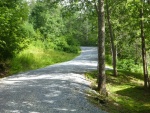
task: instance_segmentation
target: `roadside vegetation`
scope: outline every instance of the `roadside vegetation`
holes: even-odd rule
[[[141,73],[133,73],[128,71],[118,70],[118,75],[117,77],[113,76],[113,70],[106,70],[106,74],[107,80],[106,86],[108,94],[106,97],[101,97],[97,91],[96,93],[97,83],[97,77],[98,73],[97,71],[89,72],[85,74],[86,78],[90,80],[92,82],[92,86],[93,91],[89,91],[87,92],[89,101],[93,103],[97,106],[98,106],[102,109],[110,113],[149,113],[150,109],[150,100],[149,96],[150,94],[149,90],[144,90],[143,83],[143,77]]]
[[[37,69],[40,68],[50,65],[57,63],[58,63],[70,60],[74,58],[76,56],[80,54],[76,53],[68,53],[61,51],[50,49],[44,50],[40,48],[37,48],[34,47],[26,49],[14,57],[10,62],[11,66],[10,70],[10,74],[21,72],[29,70]]]
[[[70,60],[72,59],[80,53],[80,46],[79,41],[75,38],[79,31],[74,32],[74,30],[69,30],[68,25],[70,20],[66,18],[62,17],[62,7],[57,4],[58,3],[52,1],[49,5],[49,1],[43,0],[44,1],[38,0],[37,1],[31,0],[33,1],[15,0],[10,1],[6,0],[4,1],[0,1],[0,77],[4,77],[16,73],[25,71],[40,68],[49,65]]]
[[[0,74],[0,78],[1,78],[17,73],[26,71],[40,68],[57,63],[58,63],[70,60],[74,58],[78,55],[80,54],[80,52],[76,53],[69,53],[57,50],[49,49],[44,50],[44,49],[37,47],[33,46],[29,46],[29,47],[25,49],[19,53],[14,57],[13,58],[6,61],[4,62],[6,63],[0,63],[3,65],[3,69]]]
[[[108,102],[116,103],[117,107],[112,105],[107,108],[121,109],[126,111],[135,112],[135,108],[142,112],[147,112],[149,109],[149,97],[147,97],[150,87],[149,67],[150,53],[150,14],[149,16],[150,8],[150,0],[118,0],[114,1],[110,0],[0,0],[0,78],[11,74],[38,68],[52,64],[72,59],[79,54],[80,49],[79,46],[99,46],[98,52],[99,74],[95,74],[92,78],[96,75],[99,82],[98,84],[99,92],[103,95],[107,94],[105,84],[107,84],[108,92],[110,91],[109,98],[113,100]],[[106,71],[107,80],[105,74],[105,63],[113,66],[113,75],[111,71]],[[143,86],[147,90],[143,91]],[[137,93],[139,89],[141,93]],[[143,73],[144,74],[138,74],[136,73]],[[124,71],[118,71],[120,70],[126,70]],[[130,92],[136,92],[135,94]],[[142,107],[138,106],[141,104]],[[137,95],[139,99],[136,98]]]

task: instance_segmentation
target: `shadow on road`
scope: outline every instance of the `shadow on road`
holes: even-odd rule
[[[48,66],[44,68],[23,73],[8,77],[5,78],[0,81],[0,102],[1,100],[0,107],[0,112],[3,113],[73,113],[71,112],[80,113],[104,113],[100,109],[93,105],[89,103],[85,97],[85,90],[89,90],[90,82],[86,80],[82,73],[84,73],[88,71],[96,70],[97,66],[97,48],[93,47],[82,47],[82,51],[81,55],[71,61],[66,62],[49,66]]]

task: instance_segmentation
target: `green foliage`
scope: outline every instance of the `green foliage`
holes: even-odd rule
[[[142,86],[142,81],[143,79],[142,74],[136,73],[132,73],[128,71],[118,71],[118,77],[114,77],[113,74],[113,70],[108,70],[106,71],[107,79],[107,85],[106,83],[108,93],[108,97],[106,100],[106,104],[101,105],[95,98],[97,95],[94,93],[89,96],[93,96],[88,98],[93,101],[91,101],[105,111],[112,113],[127,113],[125,112],[134,113],[149,113],[150,107],[150,101],[149,94],[150,94],[148,90],[144,90],[144,89]],[[88,79],[89,77],[91,81],[95,83],[97,78],[97,71],[92,72],[86,73],[86,76]],[[144,93],[144,97],[143,95]]]
[[[79,47],[75,46],[69,46],[65,48],[64,47],[64,51],[71,53],[79,53],[80,49]]]
[[[93,17],[93,15],[90,15],[91,14],[91,12],[87,13],[88,11],[85,10],[82,6],[80,7],[80,6],[78,6],[78,4],[70,4],[73,5],[75,7],[76,7],[75,9],[70,6],[71,7],[67,6],[62,9],[63,21],[64,21],[65,27],[66,30],[65,30],[64,34],[70,37],[73,37],[74,39],[77,39],[80,45],[82,45],[82,46],[95,46],[97,41],[97,23],[96,24],[97,20],[94,19],[97,19],[96,16]],[[83,10],[84,13],[82,13],[79,11],[78,10]],[[78,9],[77,11],[76,8]],[[92,16],[93,18],[90,17]],[[94,9],[91,9],[94,10]],[[86,5],[86,3],[85,4]],[[82,4],[83,5],[83,4]],[[74,10],[73,10],[74,9]],[[88,10],[88,9],[87,10]],[[93,19],[93,20],[92,20]]]
[[[56,45],[54,49],[63,51],[71,53],[78,53],[80,49],[79,46],[79,45],[76,40],[70,37],[69,39],[67,36],[67,40],[65,37],[59,37],[59,40],[57,37],[57,41],[56,39],[54,43]]]
[[[46,4],[49,4],[45,1],[46,2],[41,1],[37,1],[37,2],[33,8],[29,18],[31,24],[32,23],[33,25],[35,30],[39,30],[43,36],[43,38],[50,38],[52,39],[57,37],[60,36],[62,28],[62,22],[60,12],[60,8],[58,7],[52,6],[54,7],[50,7]]]
[[[123,59],[119,61],[118,64],[118,68],[121,69],[129,71],[131,71],[131,69],[132,69],[134,65],[134,61],[131,59],[126,60],[128,59]]]
[[[112,64],[112,57],[110,55],[106,55],[105,58],[107,64],[110,65]]]
[[[27,40],[28,39],[32,39],[32,40],[36,38],[37,37],[39,37],[37,35],[39,34],[37,33],[36,33],[33,27],[33,25],[27,22],[26,21],[23,25],[22,23],[22,27],[21,25],[20,31],[24,38],[25,36]]]
[[[29,19],[31,21],[29,22],[33,24],[35,30],[39,32],[40,36],[40,38],[39,39],[44,43],[45,49],[51,48],[52,49],[64,51],[68,52],[72,52],[77,53],[79,49],[79,45],[78,45],[76,40],[75,39],[71,37],[67,37],[66,33],[64,36],[65,29],[66,31],[65,26],[63,22],[63,20],[61,16],[61,7],[55,4],[52,6],[46,5],[48,4],[47,1],[37,1],[37,2],[33,8]]]
[[[3,1],[1,0],[0,3],[0,60],[5,59],[11,58],[17,54],[30,44],[36,47],[43,49],[44,51],[50,49],[58,50],[68,52],[78,53],[80,49],[79,50],[79,45],[89,46],[93,46],[97,45],[97,13],[95,7],[95,1],[80,1],[80,6],[78,1],[69,1],[70,5],[62,5],[60,0],[37,0],[33,0],[29,5],[23,0],[7,0]],[[118,67],[118,69],[122,69],[127,70],[134,72],[140,72],[141,70],[140,66],[142,61],[140,56],[141,50],[140,28],[139,22],[142,18],[139,18],[139,10],[142,4],[136,1],[140,0],[129,0],[127,1],[123,0],[119,1],[115,1],[108,0],[110,14],[113,31],[115,45],[117,46]],[[143,3],[144,15],[143,21],[145,29],[144,30],[147,48],[146,49],[149,55],[150,35],[150,15],[149,17],[150,5],[145,2]],[[108,54],[106,57],[106,61],[108,64],[112,64],[112,60],[111,55],[110,43],[108,27],[108,23],[106,21],[106,53]],[[29,58],[33,55],[28,54]],[[24,59],[28,59],[25,56],[24,54]]]
[[[0,54],[0,60],[10,58],[17,52],[21,50],[24,44],[23,44],[25,36],[24,38],[21,31],[20,33],[20,31],[21,27],[25,20],[27,20],[28,16],[28,10],[27,3],[20,0],[14,0],[10,1],[8,0],[4,0],[6,1],[1,1],[0,4],[1,8],[0,6],[0,46],[1,44],[0,49],[1,53]]]
[[[40,47],[36,47],[31,45],[32,46],[30,46],[26,49],[18,54],[12,59],[10,63],[11,65],[11,72],[10,72],[11,74],[20,72],[30,70],[36,69],[44,67],[48,65],[53,65],[51,64],[67,61],[72,59],[79,54],[67,53],[60,51],[55,51],[51,49],[49,49],[45,50]]]
[[[117,68],[119,69],[128,70],[134,72],[141,72],[142,63],[141,54],[141,41],[140,37],[141,33],[140,28],[140,21],[141,19],[139,15],[140,15],[141,3],[143,3],[143,8],[144,12],[143,16],[144,16],[143,20],[144,24],[144,29],[145,39],[146,43],[147,55],[149,54],[149,36],[150,36],[149,29],[147,26],[149,26],[149,21],[148,12],[150,8],[150,5],[143,1],[143,2],[139,0],[132,0],[124,1],[126,0],[118,1],[113,2],[115,1],[108,0],[110,14],[112,29],[113,27],[113,33],[115,45],[117,46],[117,53],[118,63]],[[109,34],[108,28],[108,24],[106,21],[106,50],[107,54],[111,55]],[[108,61],[110,60],[105,60]]]
[[[120,60],[119,60],[117,65],[118,69],[129,71],[134,72],[143,72],[141,70],[141,66],[136,64],[135,65],[135,61],[131,59],[122,59]]]

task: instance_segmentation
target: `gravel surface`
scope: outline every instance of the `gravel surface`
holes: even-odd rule
[[[0,80],[0,113],[106,113],[95,106],[88,102],[85,95],[85,90],[89,90],[90,88],[90,82],[86,80],[84,76],[83,77],[84,72],[95,70],[97,67],[97,49],[94,47],[81,47],[82,51],[81,55],[70,61],[62,63],[57,64],[40,69],[27,72],[19,74],[4,78]]]

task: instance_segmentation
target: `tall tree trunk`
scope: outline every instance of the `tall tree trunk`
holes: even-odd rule
[[[112,61],[113,68],[113,72],[114,76],[117,76],[117,69],[116,64],[117,62],[117,58],[116,54],[117,56],[116,51],[116,47],[114,43],[114,37],[112,29],[112,26],[110,20],[110,14],[109,9],[108,0],[106,0],[106,6],[107,18],[109,29],[110,36],[111,42],[111,49],[112,55],[112,59],[113,63]]]
[[[144,29],[143,16],[143,3],[142,6],[140,10],[140,18],[141,20],[140,21],[141,35],[142,51],[143,68],[144,80],[144,87],[147,89],[149,86],[149,82],[148,73],[147,66],[146,53],[145,42]]]
[[[104,0],[98,0],[98,89],[101,95],[105,95],[107,94],[106,87],[106,82],[105,67],[105,22],[104,7]]]

